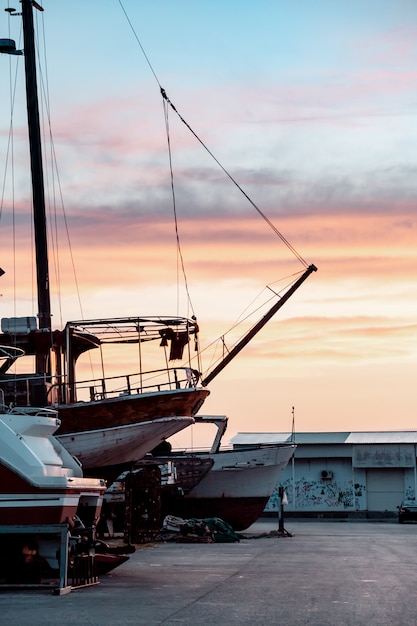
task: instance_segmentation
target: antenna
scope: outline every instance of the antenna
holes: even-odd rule
[[[294,444],[295,442],[295,409],[293,405],[292,408],[292,424],[291,439]]]

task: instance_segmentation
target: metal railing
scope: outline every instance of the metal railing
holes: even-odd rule
[[[7,396],[7,402],[21,406],[35,404],[40,407],[45,404],[54,406],[68,403],[70,398],[74,401],[88,401],[92,402],[124,396],[138,395],[146,393],[169,391],[177,389],[197,388],[200,375],[197,371],[187,367],[177,367],[154,370],[146,372],[81,380],[70,384],[65,379],[52,381],[50,377],[24,376],[12,377],[6,381],[2,381],[4,389],[0,388],[0,404],[5,404],[5,396]],[[43,394],[44,402],[34,402],[33,394],[35,389],[34,385],[41,386],[44,390]]]
[[[199,373],[186,367],[168,368],[139,373],[90,379],[75,382],[72,387],[67,384],[67,392],[71,392],[69,397],[73,397],[78,400],[82,399],[92,402],[124,396],[139,395],[145,393],[168,391],[177,389],[196,388],[199,378]]]

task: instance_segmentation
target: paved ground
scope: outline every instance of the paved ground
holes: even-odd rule
[[[293,536],[282,538],[249,538],[233,544],[163,544],[137,551],[129,561],[102,579],[99,585],[72,592],[65,596],[56,596],[44,591],[0,591],[0,623],[8,626],[89,625],[143,624],[225,626],[236,624],[255,626],[274,625],[345,626],[417,626],[416,562],[417,558],[417,525],[396,523],[288,520],[286,527]],[[244,534],[257,535],[278,529],[275,520],[261,520]]]

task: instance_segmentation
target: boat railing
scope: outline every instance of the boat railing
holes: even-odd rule
[[[69,390],[71,397],[77,398],[78,401],[96,401],[118,397],[137,395],[154,392],[168,391],[176,389],[196,388],[199,378],[199,373],[188,367],[178,367],[176,368],[168,368],[146,372],[84,380],[75,382]]]
[[[153,392],[168,391],[176,389],[197,388],[200,373],[188,367],[176,367],[131,374],[88,379],[79,381],[69,384],[65,378],[59,379],[57,377],[20,374],[1,381],[0,392],[0,404],[7,406],[55,406],[76,401],[96,401]]]
[[[19,406],[15,406],[17,407],[12,407],[7,410],[11,414],[24,415],[28,415],[38,417],[48,417],[57,418],[58,412],[54,409],[43,407]]]
[[[53,378],[51,376],[31,374],[4,374],[0,379],[0,402],[7,407],[43,407],[50,404],[56,403],[51,400],[51,389],[56,388],[52,383]]]
[[[15,415],[21,415],[39,417],[57,418],[58,413],[55,409],[44,407],[38,407],[26,405],[25,406],[19,405],[6,405],[4,398],[4,391],[0,388],[0,413],[5,413]]]

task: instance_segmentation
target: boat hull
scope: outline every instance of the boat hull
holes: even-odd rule
[[[71,523],[72,519],[80,512],[79,506],[81,501],[89,508],[88,517],[91,522],[99,516],[102,507],[105,485],[98,480],[78,477],[62,477],[44,476],[38,479],[23,476],[15,469],[6,466],[4,462],[0,460],[0,483],[1,487],[0,500],[0,525],[22,525]]]
[[[39,525],[44,524],[51,525],[65,523],[70,523],[77,513],[80,494],[72,492],[63,493],[50,490],[44,493],[37,493],[36,495],[25,493],[5,494],[1,494],[0,499],[0,526],[9,525]]]
[[[76,457],[82,464],[84,473],[99,475],[109,480],[109,472],[114,480],[125,467],[131,467],[132,463],[141,459],[164,439],[173,435],[193,423],[194,419],[188,416],[175,416],[169,417],[156,418],[149,421],[136,423],[109,428],[76,432],[56,436],[71,455]]]
[[[122,395],[116,398],[85,402],[79,402],[65,405],[61,404],[58,408],[58,414],[61,421],[57,434],[64,435],[76,432],[91,431],[97,431],[109,428],[138,424],[142,422],[149,422],[157,418],[180,416],[193,418],[210,392],[203,388],[187,388],[167,391],[162,391],[128,395]]]
[[[72,455],[79,459],[86,474],[103,477],[109,482],[116,479],[121,472],[128,469],[164,440],[194,423],[194,415],[203,403],[210,391],[202,388],[189,388],[170,391],[152,392],[90,402],[80,402],[68,405],[60,405],[57,412],[62,423],[56,434],[57,438]]]
[[[183,500],[177,501],[175,508],[175,515],[184,519],[197,518],[197,519],[214,518],[218,518],[229,524],[236,531],[242,531],[248,528],[259,519],[263,512],[269,499],[268,497],[247,497],[203,498],[193,499],[185,497]],[[168,513],[168,506],[165,514],[172,514],[172,512]]]
[[[181,498],[167,498],[164,504],[164,513],[177,515],[184,518],[192,518],[217,517],[228,523],[236,530],[245,530],[260,517],[271,495],[294,452],[296,446],[269,446],[250,449],[227,450],[207,455],[213,459],[213,466],[190,491]]]
[[[93,524],[100,514],[106,485],[104,481],[97,478],[87,478],[83,476],[80,465],[56,439],[53,434],[60,425],[55,412],[44,409],[19,407],[0,414],[0,525],[54,524],[69,523],[77,514],[89,525]]]

